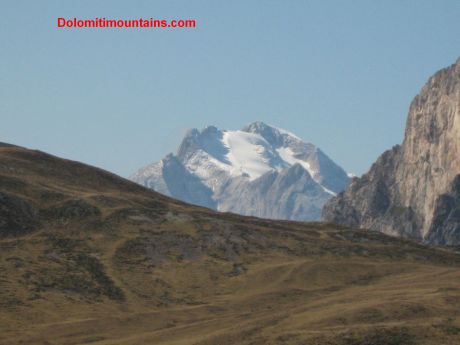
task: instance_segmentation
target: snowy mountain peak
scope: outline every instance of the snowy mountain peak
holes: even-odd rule
[[[285,193],[289,190],[293,193],[297,191],[303,195],[302,200],[308,195],[309,200],[315,199],[316,206],[310,209],[311,214],[303,216],[295,215],[284,215],[285,210],[275,217],[293,219],[315,219],[319,216],[318,205],[326,201],[330,196],[343,190],[348,182],[348,175],[320,150],[314,145],[303,140],[288,131],[256,121],[239,130],[221,130],[214,126],[207,126],[202,130],[192,129],[187,132],[180,145],[176,156],[168,156],[159,163],[155,163],[142,169],[131,178],[135,181],[161,192],[193,203],[193,191],[189,189],[191,184],[201,199],[194,203],[227,211],[233,211],[245,214],[244,210],[231,203],[238,203],[238,193],[242,193],[241,188],[267,191],[278,186],[277,193]],[[247,211],[252,215],[268,215],[260,211]],[[180,189],[189,191],[185,197]],[[293,187],[297,182],[303,186]],[[183,187],[177,189],[177,183]],[[245,197],[251,199],[253,194]],[[309,187],[305,190],[305,183]]]

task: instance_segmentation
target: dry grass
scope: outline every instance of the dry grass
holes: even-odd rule
[[[272,221],[216,213],[168,199],[100,170],[16,147],[0,146],[0,192],[22,200],[33,210],[26,225],[20,217],[0,226],[0,344],[219,344],[405,345],[420,344],[460,344],[460,256],[447,250],[435,249],[369,232],[356,231],[327,224]],[[12,205],[0,204],[0,218],[5,207],[18,216],[29,210],[22,202]]]

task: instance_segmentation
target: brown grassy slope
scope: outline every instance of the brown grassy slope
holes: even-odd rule
[[[460,256],[452,252],[427,247],[375,233],[347,229],[328,224],[273,221],[217,213],[169,199],[102,170],[35,151],[2,144],[0,148],[0,344],[320,344],[339,345],[460,344]]]

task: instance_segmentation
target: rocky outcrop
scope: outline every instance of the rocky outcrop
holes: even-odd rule
[[[353,180],[347,190],[329,201],[323,209],[323,219],[336,223],[375,230],[392,235],[410,237],[432,243],[447,244],[460,244],[458,188],[458,174],[460,174],[460,58],[455,64],[438,72],[430,78],[419,94],[412,101],[408,116],[403,144],[383,153],[366,174]]]

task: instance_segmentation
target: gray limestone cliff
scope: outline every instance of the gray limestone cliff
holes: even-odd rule
[[[459,198],[460,150],[460,58],[456,63],[435,73],[428,81],[412,102],[410,106],[403,143],[382,154],[366,174],[359,178],[354,178],[347,189],[327,202],[323,209],[322,216],[324,220],[346,225],[380,231],[387,234],[414,238],[430,243],[452,245],[460,244]]]

